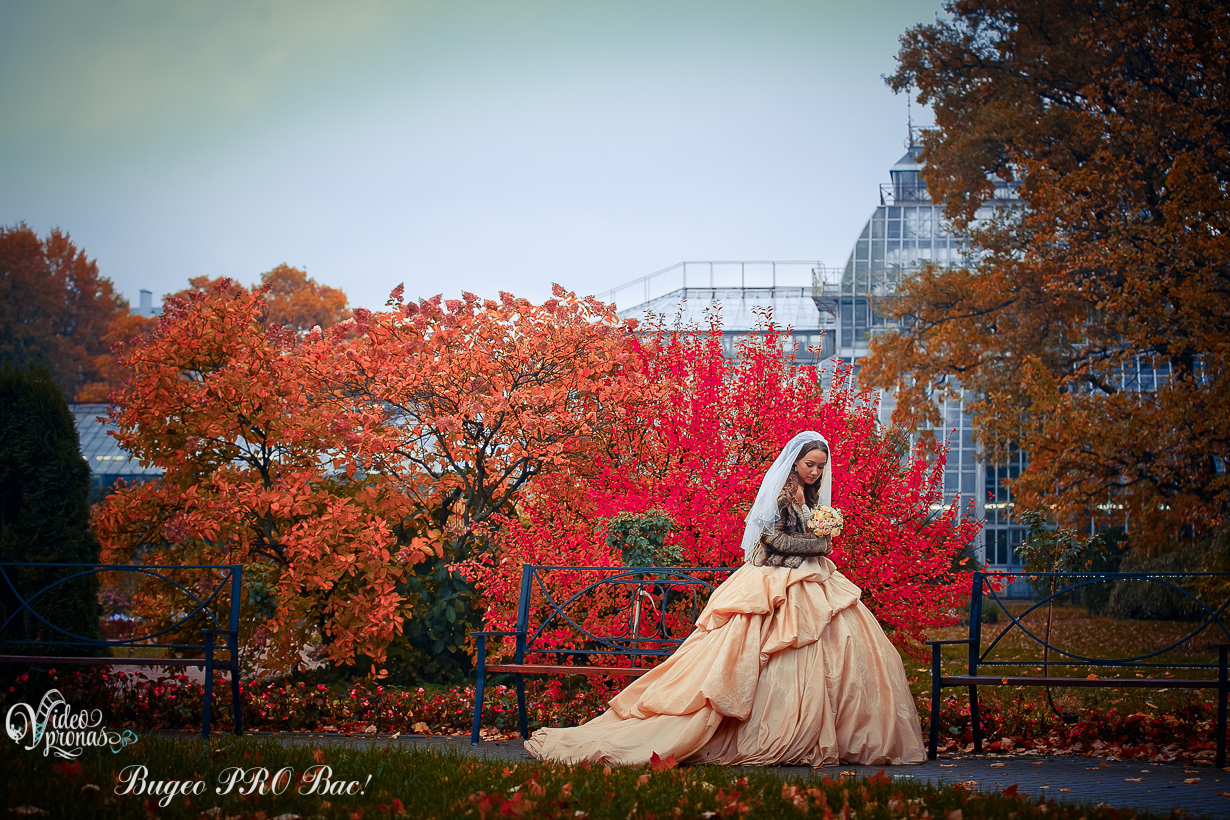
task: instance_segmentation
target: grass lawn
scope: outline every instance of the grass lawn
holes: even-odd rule
[[[1120,820],[1163,816],[1049,801],[1039,802],[1014,793],[981,793],[958,786],[936,787],[881,776],[859,779],[786,779],[770,769],[736,770],[714,767],[655,767],[617,768],[497,761],[395,747],[341,748],[224,737],[207,742],[147,735],[115,755],[106,749],[88,748],[77,761],[68,762],[8,743],[0,744],[0,769],[5,772],[8,812],[12,816],[289,820],[387,818],[591,818],[662,820],[669,818],[771,818],[794,817],[927,820],[973,820],[977,818],[1068,820]],[[253,773],[263,769],[281,794],[254,786]],[[237,769],[244,773],[228,790]],[[134,779],[135,765],[145,769]],[[177,784],[169,797],[166,784]],[[317,775],[327,765],[327,778]]]

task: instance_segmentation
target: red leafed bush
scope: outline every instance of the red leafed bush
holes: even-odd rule
[[[931,463],[918,451],[903,457],[903,435],[878,429],[875,399],[857,390],[849,368],[838,368],[827,382],[814,367],[799,366],[783,347],[784,336],[766,321],[763,334],[744,336],[731,359],[723,355],[720,324],[705,330],[663,330],[642,340],[638,353],[645,382],[640,395],[630,396],[624,422],[611,439],[593,444],[582,468],[541,474],[518,505],[517,515],[503,518],[488,532],[498,547],[466,568],[487,599],[486,624],[493,630],[513,628],[523,565],[619,566],[619,554],[606,545],[604,523],[619,512],[663,509],[678,525],[667,541],[681,548],[686,566],[737,566],[743,563],[741,544],[744,520],[763,474],[786,441],[803,430],[819,430],[832,446],[833,501],[846,515],[845,533],[837,540],[833,561],[863,592],[863,598],[899,646],[918,652],[924,631],[949,623],[969,582],[955,567],[981,525],[942,503],[942,455]],[[556,594],[572,593],[585,579],[555,577]],[[572,646],[569,633],[552,636],[559,647]]]

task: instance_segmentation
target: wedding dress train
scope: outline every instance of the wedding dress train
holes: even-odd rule
[[[842,762],[878,765],[922,762],[926,756],[917,712],[898,653],[860,598],[861,590],[841,574],[827,557],[808,558],[799,568],[744,565],[714,592],[691,634],[672,656],[610,700],[608,711],[579,727],[537,730],[524,745],[533,757],[564,762],[586,761],[632,765],[648,762],[654,753],[686,763],[832,765]]]

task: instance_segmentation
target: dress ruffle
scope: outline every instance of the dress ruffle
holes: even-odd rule
[[[920,762],[926,758],[920,725],[899,655],[860,598],[861,592],[826,557],[807,559],[800,568],[743,566],[714,592],[691,634],[672,656],[611,699],[608,711],[578,728],[540,729],[524,744],[533,757],[568,762],[588,761],[632,765],[648,762],[654,753],[687,763],[831,765],[836,763],[891,764]]]

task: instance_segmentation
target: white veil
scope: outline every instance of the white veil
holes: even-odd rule
[[[813,441],[821,441],[829,455],[829,461],[822,474],[817,504],[831,506],[832,468],[832,454],[826,439],[819,432],[805,431],[794,436],[786,445],[765,474],[747,519],[742,545],[746,560],[750,561],[762,533],[773,526],[778,517],[777,498],[804,444]]]

